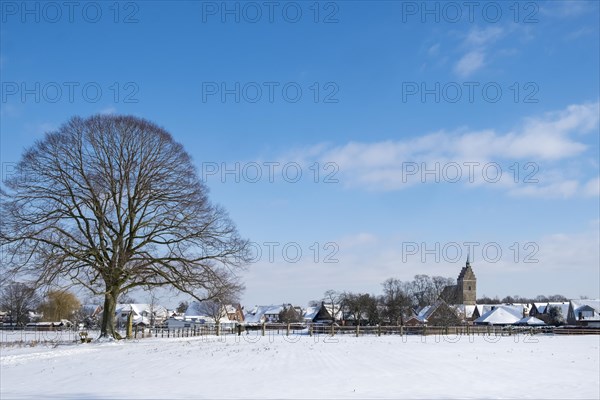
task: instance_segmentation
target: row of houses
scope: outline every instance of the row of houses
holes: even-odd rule
[[[540,326],[548,324],[564,324],[600,328],[600,300],[579,299],[562,302],[490,304],[462,305],[448,304],[441,299],[431,306],[427,306],[415,312],[407,321],[406,325],[455,325],[464,324],[487,325],[517,325]]]
[[[197,326],[210,326],[233,327],[239,324],[249,326],[267,323],[296,322],[318,324],[358,325],[366,323],[367,318],[355,321],[354,316],[338,304],[324,304],[303,308],[289,304],[256,306],[246,311],[240,304],[217,305],[211,302],[191,302],[185,312],[181,314],[158,305],[142,304],[118,304],[116,308],[116,322],[118,327],[124,327],[131,313],[134,326],[159,326],[171,329],[186,328]],[[560,323],[600,328],[600,300],[580,299],[560,302],[493,304],[449,304],[440,298],[434,304],[409,311],[403,318],[403,324],[407,326],[444,326],[468,324],[481,325],[516,325],[539,326],[556,323],[552,318],[558,317]],[[102,312],[102,306],[85,304],[82,308],[90,319],[98,320]],[[29,327],[43,328],[43,322],[31,322]],[[61,321],[65,326],[69,326],[68,321]]]
[[[446,326],[466,324],[485,325],[516,325],[541,326],[545,324],[563,324],[596,327],[600,327],[600,300],[579,299],[560,302],[547,302],[496,304],[476,304],[476,278],[468,258],[465,267],[461,270],[456,284],[445,288],[437,301],[430,305],[417,309],[405,310],[400,323],[407,326],[427,325],[432,326]],[[219,325],[225,327],[232,327],[239,324],[249,326],[267,323],[297,322],[319,324],[360,325],[368,324],[368,316],[352,313],[340,304],[322,304],[305,308],[289,304],[256,306],[246,311],[240,304],[219,304],[209,301],[199,302],[193,300],[182,314],[155,304],[117,304],[115,314],[117,326],[121,328],[125,326],[130,315],[135,326],[158,326],[172,329]],[[88,326],[97,322],[102,312],[102,307],[98,305],[83,305],[83,309]]]

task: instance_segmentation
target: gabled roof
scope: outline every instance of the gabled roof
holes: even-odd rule
[[[543,314],[544,313],[548,303],[546,302],[541,303],[535,302],[533,304],[539,313]]]
[[[140,315],[145,311],[149,313],[150,311],[150,306],[149,304],[137,303],[132,303],[128,304],[117,304],[115,310],[117,314],[122,313],[128,313],[133,310],[134,315]]]
[[[450,305],[448,306],[452,308],[463,317],[467,319],[471,318],[476,308],[476,305],[452,304],[454,305]]]
[[[219,308],[222,314],[226,313],[225,312],[224,308],[211,301],[205,301],[201,302],[197,301],[192,301],[188,306],[184,314],[186,318],[195,317],[205,317],[212,316]],[[213,307],[219,307],[218,309]]]
[[[589,299],[580,299],[576,300],[571,300],[571,308],[573,311],[573,316],[577,320],[579,311],[588,310],[593,310],[594,315],[590,317],[590,316],[585,317],[585,320],[590,321],[595,321],[600,320],[600,299],[593,300]]]
[[[264,315],[272,315],[279,314],[283,310],[284,306],[282,305],[270,305],[266,306],[255,306],[254,308],[244,315],[244,321],[249,324],[255,324],[262,323]]]
[[[499,305],[495,308],[487,312],[473,322],[477,324],[500,325],[510,325],[515,323],[519,321],[522,317],[522,311],[517,308],[510,306],[503,305]]]
[[[312,321],[318,313],[319,312],[321,307],[319,306],[308,306],[304,313],[303,319]]]
[[[471,267],[470,263],[467,262],[466,266],[462,268],[460,272],[457,280],[461,280],[465,279],[469,280],[476,279],[475,275]]]
[[[515,325],[519,325],[538,326],[542,326],[546,325],[543,321],[539,319],[532,316],[527,316],[516,322]]]

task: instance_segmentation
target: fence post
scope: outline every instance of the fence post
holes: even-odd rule
[[[261,334],[262,332],[262,336],[265,336],[265,322],[263,322],[262,325],[261,332],[262,330]]]
[[[400,327],[400,335],[403,336],[404,332],[404,327],[402,324]]]
[[[138,329],[137,325],[135,328],[135,332],[134,337],[135,338],[137,339]]]
[[[334,322],[333,324],[332,322],[331,329],[331,336],[334,336],[335,334]]]
[[[378,330],[378,336],[381,336],[381,326],[379,325],[377,326]]]
[[[361,325],[357,325],[356,328],[356,337],[359,337],[359,326]]]

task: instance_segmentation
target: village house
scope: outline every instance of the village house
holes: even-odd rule
[[[578,300],[571,300],[569,303],[569,307],[567,313],[567,323],[571,325],[577,325],[600,328],[600,299],[593,300],[585,299]]]
[[[326,304],[323,302],[318,306],[310,306],[305,310],[303,319],[306,323],[325,324],[330,324],[342,321],[343,317],[342,309],[341,305],[337,304]],[[335,314],[335,318],[331,316]]]
[[[442,299],[438,299],[433,305],[423,307],[419,312],[411,316],[404,324],[408,326],[450,326],[459,325],[463,322],[460,315],[458,313],[456,308],[449,305]]]
[[[230,321],[234,321],[239,323],[243,323],[244,321],[244,317],[243,308],[239,303],[235,305],[232,304],[226,305],[226,311],[227,317]]]
[[[522,307],[510,305],[497,305],[478,318],[474,320],[474,324],[479,325],[512,325],[520,321],[525,317]]]
[[[259,325],[263,323],[280,323],[280,313],[286,310],[291,310],[298,315],[298,319],[301,319],[301,317],[304,313],[298,311],[299,307],[295,307],[290,304],[285,304],[281,305],[256,306],[244,315],[244,321],[245,325]]]
[[[168,317],[168,312],[166,308],[160,305],[138,304],[130,303],[132,304],[117,304],[115,311],[117,326],[125,326],[129,315],[131,312],[133,315],[133,325],[146,326],[162,324]]]

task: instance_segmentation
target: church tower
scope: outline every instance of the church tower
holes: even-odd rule
[[[471,267],[470,261],[468,255],[465,267],[461,271],[458,277],[457,282],[457,290],[458,304],[472,305],[476,305],[476,278],[474,273]]]

